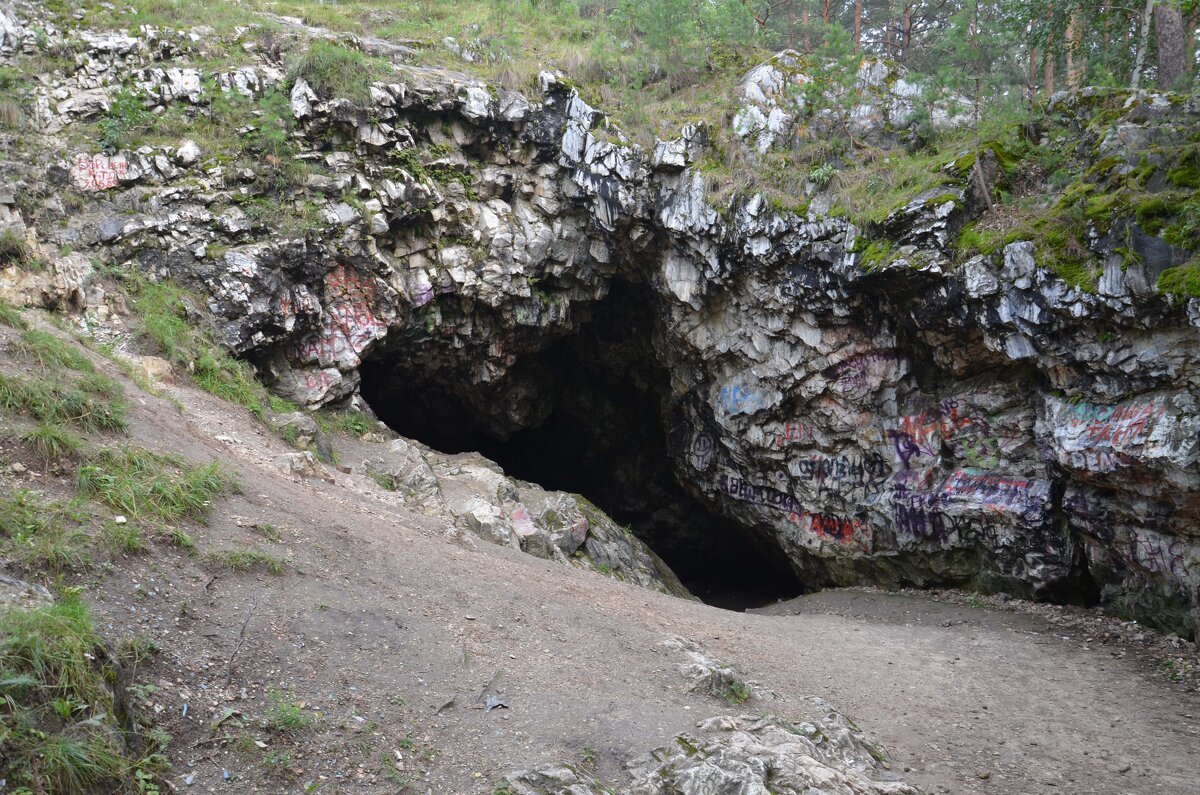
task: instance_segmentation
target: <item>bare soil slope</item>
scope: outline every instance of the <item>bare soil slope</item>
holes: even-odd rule
[[[156,639],[163,651],[137,671],[138,679],[158,686],[148,697],[171,734],[176,791],[263,792],[373,792],[492,793],[501,774],[545,760],[592,762],[608,783],[622,783],[621,760],[651,749],[714,713],[767,711],[787,715],[799,697],[815,693],[842,709],[887,747],[893,771],[935,793],[1200,793],[1200,695],[1158,674],[1149,660],[1033,617],[935,602],[929,598],[850,592],[819,594],[746,615],[676,599],[458,536],[457,531],[413,512],[365,476],[328,469],[327,480],[286,477],[272,461],[290,449],[251,415],[181,383],[164,387],[184,408],[144,392],[101,359],[96,365],[123,382],[133,401],[132,434],[135,443],[200,461],[219,460],[241,478],[243,494],[223,499],[209,526],[189,528],[202,553],[194,556],[165,546],[120,561],[84,581],[102,630],[115,637],[141,632]],[[781,696],[734,706],[687,690],[675,656],[657,645],[672,634],[693,640]],[[254,547],[288,560],[283,575],[221,567],[203,554],[231,547]],[[271,690],[306,707],[292,727],[268,726]],[[25,474],[4,470],[0,488],[56,487],[32,465]],[[353,467],[363,443],[340,440],[341,463]],[[508,705],[488,711],[482,706],[490,694]],[[278,543],[263,536],[267,525],[280,531]],[[17,461],[21,450],[9,446],[3,455]]]

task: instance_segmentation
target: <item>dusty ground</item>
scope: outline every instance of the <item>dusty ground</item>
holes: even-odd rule
[[[173,741],[177,792],[303,792],[378,792],[491,793],[500,774],[541,760],[594,760],[604,779],[621,783],[620,763],[719,711],[770,711],[786,715],[799,696],[816,693],[842,709],[887,747],[893,770],[934,793],[1200,793],[1200,696],[1189,684],[1169,682],[1145,654],[1030,615],[937,602],[931,598],[849,591],[812,595],[746,615],[679,600],[479,542],[457,539],[452,529],[410,511],[364,476],[329,470],[334,483],[285,477],[270,462],[289,449],[249,414],[180,384],[167,387],[184,411],[122,379],[134,400],[134,441],[199,461],[220,460],[241,477],[244,493],[222,500],[209,527],[190,528],[202,551],[248,545],[288,559],[286,573],[234,572],[159,544],[150,554],[126,558],[86,581],[103,629],[114,637],[140,632],[154,637],[164,650],[136,673],[158,688],[148,696]],[[670,634],[694,640],[783,697],[736,707],[687,691],[673,655],[657,647]],[[306,727],[278,734],[262,724],[270,688],[304,702],[316,719]],[[47,482],[48,477],[5,474],[0,489]],[[343,440],[341,464],[353,466],[364,450]],[[501,696],[509,708],[484,711],[486,694]],[[252,527],[271,524],[283,537],[272,543]],[[230,665],[244,623],[246,640]]]

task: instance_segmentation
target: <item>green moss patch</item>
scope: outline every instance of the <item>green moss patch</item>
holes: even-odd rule
[[[1157,286],[1160,292],[1173,296],[1192,298],[1200,298],[1200,260],[1194,260],[1186,265],[1168,269],[1161,273],[1157,282]]]

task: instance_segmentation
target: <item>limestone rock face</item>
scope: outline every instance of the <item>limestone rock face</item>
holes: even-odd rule
[[[935,98],[928,87],[910,79],[902,66],[881,58],[866,57],[862,60],[852,85],[837,87],[822,85],[810,62],[795,50],[783,50],[768,61],[753,68],[744,75],[737,87],[741,104],[732,122],[734,132],[751,150],[762,154],[773,148],[785,150],[802,141],[819,140],[832,134],[853,136],[858,140],[878,142],[906,131],[925,117],[933,129],[946,129],[968,124],[970,100],[956,93]]]
[[[693,795],[721,795],[725,793],[776,793],[780,795],[920,795],[920,790],[899,781],[881,780],[886,773],[878,767],[879,750],[843,715],[819,698],[808,698],[811,716],[799,722],[774,715],[720,716],[701,721],[693,733],[678,735],[672,742],[628,763],[629,779],[616,790],[631,795],[667,795],[672,792]],[[511,791],[522,795],[601,795],[612,791],[578,766],[551,763],[504,777]]]
[[[312,209],[306,230],[289,235],[267,215],[233,211],[270,165],[233,169],[191,146],[121,152],[69,151],[48,176],[89,196],[89,210],[42,230],[48,244],[135,265],[152,278],[171,277],[203,290],[225,338],[281,395],[310,407],[354,397],[369,376],[378,413],[417,407],[434,431],[468,430],[498,441],[571,419],[583,438],[572,456],[603,473],[622,508],[646,516],[655,543],[697,549],[713,541],[713,521],[765,549],[808,584],[958,585],[1053,598],[1083,595],[1171,629],[1191,632],[1200,613],[1200,299],[1166,297],[1155,287],[1160,273],[1193,257],[1138,226],[1089,231],[1085,254],[1102,274],[1093,288],[1065,279],[1032,242],[1018,241],[960,264],[950,250],[961,228],[981,211],[967,177],[896,207],[879,229],[861,230],[840,216],[780,211],[761,196],[741,196],[715,207],[696,168],[707,131],[693,125],[647,152],[630,142],[558,74],[542,73],[539,93],[527,97],[454,72],[399,64],[359,102],[321,95],[301,80],[284,87],[310,176],[283,200]],[[39,83],[38,120],[50,134],[101,108],[124,80],[156,107],[204,102],[207,91],[264,92],[283,78],[270,60],[226,74],[191,65],[188,53],[214,44],[154,30],[121,35],[50,31],[47,45],[78,49],[77,70]],[[572,558],[581,548],[614,570],[649,571],[636,544],[602,544],[587,509],[518,484],[511,499],[447,502],[473,531],[547,556]],[[1119,168],[1137,168],[1139,149],[1200,125],[1198,104],[1139,94],[1097,130],[1080,123],[1081,149]],[[751,146],[786,144],[803,115],[803,63],[783,53],[742,81],[747,114],[734,123]],[[918,91],[885,64],[864,62],[859,79],[864,104],[850,116],[861,135],[909,123]],[[413,492],[448,499],[444,473],[409,460]],[[4,46],[36,46],[20,22],[0,21]],[[1089,113],[1086,96],[1055,100],[1054,111],[1070,121]],[[602,456],[649,423],[660,441],[628,444],[625,456]],[[594,360],[604,368],[566,389],[561,374]],[[86,304],[88,276],[62,275]],[[6,296],[33,291],[2,275]],[[709,526],[681,508],[685,500],[707,512]],[[866,244],[883,236],[887,257]],[[636,408],[613,401],[636,393]]]

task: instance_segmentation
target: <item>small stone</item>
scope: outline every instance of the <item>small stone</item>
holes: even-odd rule
[[[127,523],[127,518],[123,515],[117,515],[113,517],[113,522],[118,525],[123,525]]]
[[[177,149],[175,155],[175,160],[179,165],[188,166],[195,164],[199,159],[201,154],[201,150],[196,142],[189,139],[182,142]]]

